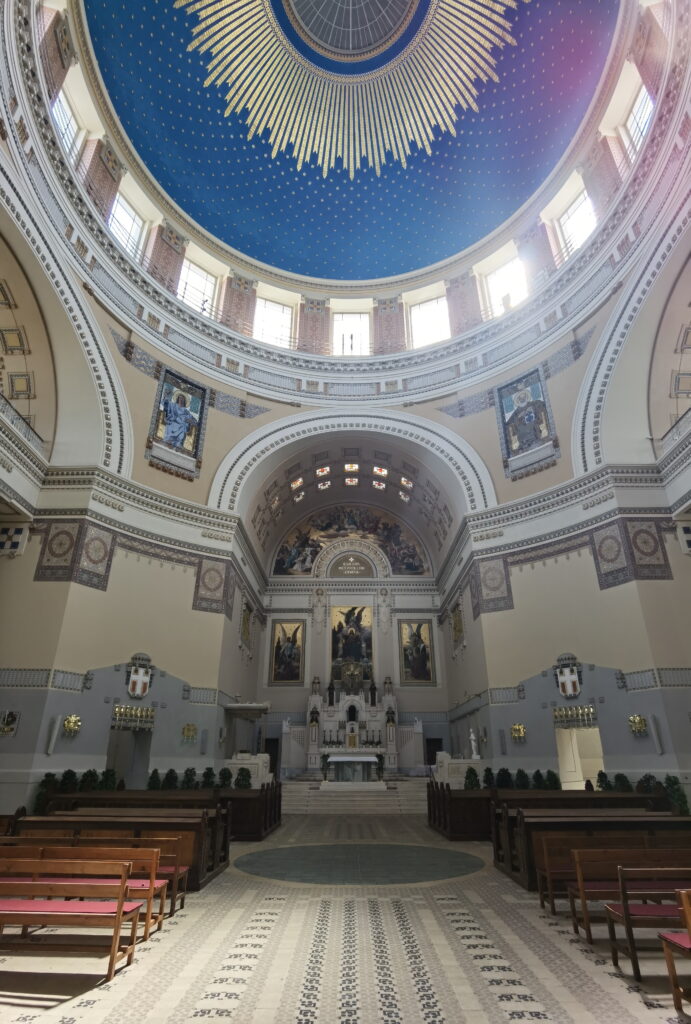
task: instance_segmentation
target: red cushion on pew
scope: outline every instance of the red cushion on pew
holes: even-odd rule
[[[39,914],[64,913],[76,914],[80,913],[91,914],[114,914],[117,910],[117,901],[108,900],[75,902],[71,900],[37,899],[30,900],[24,899],[0,899],[0,913],[21,913],[26,912]],[[139,902],[125,902],[122,909],[128,913],[144,906]]]
[[[686,932],[673,933],[660,933],[658,937],[672,945],[673,945],[684,951],[691,951],[691,936]]]

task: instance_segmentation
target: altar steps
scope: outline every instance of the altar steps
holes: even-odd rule
[[[401,777],[393,781],[385,777],[387,789],[368,793],[360,788],[351,794],[346,791],[323,791],[319,789],[319,780],[292,780],[282,784],[282,813],[286,815],[297,814],[383,814],[387,815],[406,814],[427,814],[426,779]]]

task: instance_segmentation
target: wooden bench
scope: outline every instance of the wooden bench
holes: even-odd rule
[[[80,813],[26,817],[18,819],[15,825],[15,833],[23,839],[27,835],[48,837],[58,831],[60,838],[68,837],[74,840],[84,837],[121,838],[123,832],[131,834],[135,839],[166,835],[180,838],[180,862],[189,867],[189,890],[200,889],[227,867],[229,855],[227,848],[220,852],[213,840],[214,832],[206,808],[192,809],[174,817],[168,812],[140,814],[133,810],[119,809],[112,814],[99,810],[92,813]]]
[[[673,998],[674,1006],[679,1014],[683,1014],[683,999],[691,1000],[691,988],[685,988],[680,985],[676,969],[675,956],[680,955],[686,958],[691,958],[691,889],[685,889],[677,892],[677,901],[680,912],[680,919],[686,931],[660,933],[658,937],[662,942]]]
[[[182,863],[180,836],[169,836],[148,835],[135,838],[131,833],[124,830],[109,830],[119,834],[105,837],[97,832],[92,836],[89,829],[85,829],[74,841],[77,848],[85,847],[98,847],[110,849],[114,846],[130,848],[134,850],[142,848],[156,848],[159,852],[159,865],[157,875],[168,880],[169,915],[173,916],[178,906],[184,909],[189,873],[189,865]]]
[[[576,882],[572,851],[590,849],[600,850],[604,848],[631,849],[678,848],[691,850],[691,829],[674,832],[665,832],[657,836],[638,831],[602,832],[591,834],[573,832],[552,832],[536,831],[532,837],[534,858],[540,904],[544,909],[546,901],[552,914],[556,914],[555,899],[559,896],[568,897],[568,887]]]
[[[574,934],[579,935],[582,928],[588,943],[592,944],[592,922],[606,919],[605,913],[597,914],[591,911],[590,904],[616,899],[620,893],[620,868],[645,869],[651,873],[648,879],[643,875],[641,885],[637,885],[639,879],[633,879],[631,885],[633,890],[639,889],[643,894],[654,871],[668,868],[676,870],[676,882],[685,877],[688,870],[691,883],[691,850],[658,848],[652,849],[592,849],[573,849],[575,882],[567,887]],[[674,892],[680,885],[675,883],[670,890],[664,891],[657,884],[658,899],[671,899]]]
[[[592,815],[570,814],[544,816],[538,813],[518,808],[516,816],[515,841],[515,866],[507,872],[517,883],[530,890],[537,890],[537,876],[533,853],[533,835],[537,832],[572,832],[590,835],[609,832],[641,832],[649,836],[660,836],[689,831],[690,819],[684,816],[646,812],[610,815],[606,812],[598,812]]]
[[[645,928],[662,928],[681,923],[681,915],[677,900],[677,890],[691,884],[691,857],[686,853],[686,864],[677,866],[629,868],[619,866],[619,901],[605,905],[612,964],[619,967],[619,954],[622,953],[630,958],[635,981],[642,981],[635,938],[635,930]],[[620,924],[624,927],[625,941],[617,940],[616,924]],[[654,902],[641,902],[642,898]],[[675,902],[664,903],[664,899]]]
[[[572,851],[576,848],[580,850],[589,849],[602,850],[603,846],[633,849],[646,848],[648,837],[642,832],[600,833],[595,835],[581,834],[577,832],[551,832],[537,831],[532,836],[534,858],[540,907],[544,909],[546,902],[552,915],[556,913],[555,899],[559,896],[567,897],[569,884],[574,884],[576,880]]]
[[[93,952],[94,945],[76,934],[58,943],[47,936],[26,935],[27,928],[102,928],[112,931],[106,980],[112,980],[118,962],[125,958],[127,966],[133,961],[141,901],[127,901],[127,885],[131,864],[115,860],[109,861],[16,859],[9,857],[0,860],[0,948],[9,952],[28,947],[34,950]],[[19,935],[8,935],[5,930],[9,925],[23,929]],[[107,883],[95,879],[103,874],[109,875]]]

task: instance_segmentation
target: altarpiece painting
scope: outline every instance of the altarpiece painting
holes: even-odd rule
[[[304,648],[305,626],[304,620],[293,620],[291,621],[274,621],[273,626],[271,663],[269,681],[269,685],[301,685],[304,681]]]
[[[432,620],[410,621],[405,620],[398,623],[401,676],[401,684],[434,684],[434,664],[432,644]]]

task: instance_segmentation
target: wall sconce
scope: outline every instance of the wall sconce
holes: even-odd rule
[[[525,725],[521,723],[516,723],[511,726],[510,732],[513,742],[526,742],[527,730]]]
[[[63,721],[63,731],[66,736],[73,737],[79,733],[82,724],[81,719],[77,714],[70,714],[65,717]]]
[[[630,729],[634,736],[642,736],[647,735],[648,729],[646,718],[638,714],[634,714],[629,716],[628,720]]]

